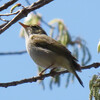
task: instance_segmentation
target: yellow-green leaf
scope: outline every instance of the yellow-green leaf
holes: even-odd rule
[[[15,4],[10,10],[11,14],[15,8],[21,6],[21,4],[19,3]]]
[[[62,20],[60,19],[54,19],[50,21],[49,24],[51,25],[59,22],[60,21]]]
[[[100,41],[99,41],[97,49],[98,53],[100,53]]]

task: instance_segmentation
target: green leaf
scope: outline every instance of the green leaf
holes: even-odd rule
[[[60,19],[54,19],[50,21],[49,24],[51,25],[59,22],[63,20]]]
[[[90,93],[89,100],[93,100],[93,96],[95,100],[100,100],[100,76],[98,75],[94,75],[92,78],[92,80],[90,80],[89,85],[90,89]]]
[[[97,49],[98,53],[100,53],[100,41],[99,41]]]

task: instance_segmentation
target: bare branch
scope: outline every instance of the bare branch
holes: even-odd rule
[[[14,15],[19,13],[19,11],[17,11],[17,12],[4,14],[0,14],[0,16],[7,16]]]
[[[0,56],[9,55],[20,55],[28,52],[25,50],[21,51],[15,52],[0,52]]]
[[[1,24],[0,27],[1,28],[5,26],[8,22]]]
[[[4,19],[0,17],[0,21],[1,20],[5,22],[9,22],[9,20]]]
[[[5,9],[6,9],[13,4],[19,0],[10,0],[10,1],[6,3],[0,7],[0,11],[4,10]]]
[[[82,70],[87,69],[94,68],[92,67],[97,68],[100,66],[100,63],[93,63],[93,64],[85,66],[81,68]]]
[[[35,10],[51,2],[52,1],[54,0],[38,0],[40,1],[36,2],[29,6],[24,8],[21,10],[19,12],[12,20],[1,29],[0,30],[0,34],[6,30],[13,24],[17,22],[19,20],[25,17],[26,15],[27,17],[27,14],[34,10]]]
[[[5,87],[6,88],[10,86],[14,86],[25,83],[29,83],[36,82],[36,81],[46,79],[44,78],[48,77],[52,76],[50,77],[57,75],[59,75],[64,74],[69,72],[66,70],[65,71],[57,72],[50,72],[50,73],[39,76],[34,77],[26,79],[23,79],[19,81],[15,81],[6,83],[0,83],[0,87]],[[97,68],[100,66],[100,63],[94,63],[92,64],[87,66],[81,67],[82,71],[84,69]]]

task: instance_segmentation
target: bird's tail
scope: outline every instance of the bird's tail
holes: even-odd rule
[[[76,72],[74,70],[74,73],[73,73],[76,77],[81,85],[84,87],[82,80],[80,78]]]
[[[81,66],[73,60],[72,63],[74,64],[71,66],[74,66],[74,69],[80,72],[81,72]]]

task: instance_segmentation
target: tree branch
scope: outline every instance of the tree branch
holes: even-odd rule
[[[1,24],[0,27],[1,28],[5,26],[8,22]]]
[[[19,11],[12,13],[0,14],[0,16],[7,16],[14,15],[19,13]]]
[[[27,52],[28,51],[24,50],[22,51],[10,52],[0,52],[0,56],[9,55],[19,55],[23,54]]]
[[[5,22],[9,22],[9,20],[4,19],[0,17],[0,20]]]
[[[39,76],[34,77],[26,79],[23,79],[19,81],[15,81],[6,83],[0,83],[0,87],[5,87],[6,88],[10,86],[14,86],[19,85],[24,83],[28,83],[37,82],[35,81],[46,79],[44,78],[48,77],[52,76],[50,77],[57,75],[59,75],[64,74],[69,72],[66,70],[65,71],[57,72],[53,72],[51,71],[50,73]],[[87,66],[81,67],[82,71],[84,69],[97,68],[100,66],[100,63],[94,63],[92,64]]]
[[[4,10],[5,9],[6,9],[13,4],[19,0],[10,0],[10,1],[6,3],[0,7],[0,11]]]
[[[36,2],[31,5],[27,7],[25,7],[21,10],[19,12],[15,17],[2,28],[0,30],[0,34],[4,32],[6,30],[12,25],[18,21],[19,20],[25,17],[26,15],[27,17],[27,14],[34,10],[35,10],[51,2],[52,1],[54,0],[38,0],[40,1]]]

